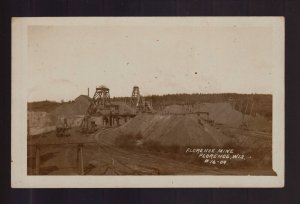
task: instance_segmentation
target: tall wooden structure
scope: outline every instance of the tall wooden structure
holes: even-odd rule
[[[87,110],[87,114],[91,115],[97,113],[98,110],[105,109],[109,109],[111,105],[110,97],[109,88],[108,88],[104,86],[100,86],[95,88],[97,89],[96,90],[93,97],[91,102]]]
[[[144,103],[143,98],[140,94],[139,88],[138,86],[134,86],[133,89],[131,97],[131,105],[135,108],[137,112],[143,112],[144,108]]]
[[[95,122],[91,120],[91,116],[97,114],[105,115],[110,114],[111,114],[111,108],[113,107],[111,103],[110,97],[109,88],[106,87],[102,85],[103,86],[96,87],[96,89],[93,97],[88,108],[82,121],[81,126],[82,132],[93,132],[96,130],[96,126]]]
[[[140,94],[140,91],[138,86],[134,86],[133,89],[131,97],[131,106],[135,108],[136,112],[151,112],[152,110],[152,105],[151,103],[146,101],[144,97]]]

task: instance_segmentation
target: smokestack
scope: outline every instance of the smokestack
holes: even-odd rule
[[[88,89],[88,98],[89,96],[89,87]]]

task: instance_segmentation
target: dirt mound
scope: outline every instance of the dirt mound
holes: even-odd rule
[[[209,112],[209,117],[217,123],[219,123],[227,125],[234,127],[239,127],[242,123],[243,118],[243,114],[233,108],[230,103],[205,103],[196,106],[195,109],[201,111]]]
[[[260,115],[256,114],[256,116],[255,117],[251,116],[247,116],[246,119],[246,120],[248,123],[249,129],[252,129],[267,132],[271,133],[272,131],[272,121],[269,121],[264,117]]]
[[[60,106],[50,113],[57,116],[58,115],[70,116],[73,115],[84,115],[90,103],[90,99],[91,100],[88,96],[82,95],[81,95],[75,99],[74,102],[68,103],[66,103]]]
[[[186,146],[203,145],[222,146],[226,144],[230,141],[229,137],[221,133],[198,117],[194,115],[170,115],[148,114],[141,114],[138,115],[127,123],[117,129],[119,134],[133,134],[131,135],[141,134],[143,138],[143,142],[150,141],[154,141],[159,143],[163,145],[173,145]]]
[[[241,127],[243,120],[243,116],[242,112],[238,111],[229,103],[200,103],[202,104],[188,105],[174,105],[168,106],[164,109],[163,113],[168,113],[181,114],[186,113],[205,112],[209,112],[209,118],[213,120],[217,123],[227,125],[233,127]],[[248,122],[250,129],[259,130],[271,129],[271,122],[262,116],[258,115],[254,116],[245,115],[244,121]]]
[[[227,125],[233,127],[239,127],[242,125],[243,121],[243,116],[242,112],[238,111],[229,103],[204,103],[206,104],[201,104],[195,107],[198,108],[202,111],[206,111],[210,113],[209,117],[215,121],[217,123],[219,123]],[[256,116],[249,115],[245,115],[244,120],[244,122],[247,122],[248,124],[249,129],[258,130],[267,130],[271,131],[272,127],[272,125],[271,121],[269,121],[264,117],[257,114],[256,115]]]
[[[167,113],[181,114],[188,113],[194,111],[192,107],[187,105],[170,105],[166,107],[165,107],[163,111],[163,113],[169,114]]]

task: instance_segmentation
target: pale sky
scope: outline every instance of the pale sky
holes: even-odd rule
[[[245,93],[272,93],[272,33],[272,27],[203,27],[181,26],[175,27],[149,26],[43,26],[29,26],[28,31],[29,86],[28,101],[46,100],[72,100],[82,94],[87,94],[87,88],[90,87],[90,95],[93,95],[96,86],[103,85],[109,87],[111,96],[130,96],[134,85],[140,86],[141,95],[185,93],[222,93],[226,92]]]

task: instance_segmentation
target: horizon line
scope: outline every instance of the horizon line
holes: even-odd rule
[[[171,95],[194,95],[196,94],[201,95],[199,94],[208,95],[212,95],[229,94],[246,95],[274,95],[271,93],[245,93],[227,92],[219,92],[217,93],[181,93],[163,94],[159,94],[145,95],[141,94],[141,96],[146,97],[159,96],[159,97]],[[45,101],[61,103],[61,101],[68,102],[68,101],[72,101],[79,97],[80,96],[87,96],[91,98],[93,98],[93,96],[89,96],[86,94],[81,94],[76,97],[72,99],[67,99],[53,100],[47,99],[31,101],[27,101],[27,103],[39,102],[43,102]],[[131,96],[113,96],[109,98],[131,98]]]

